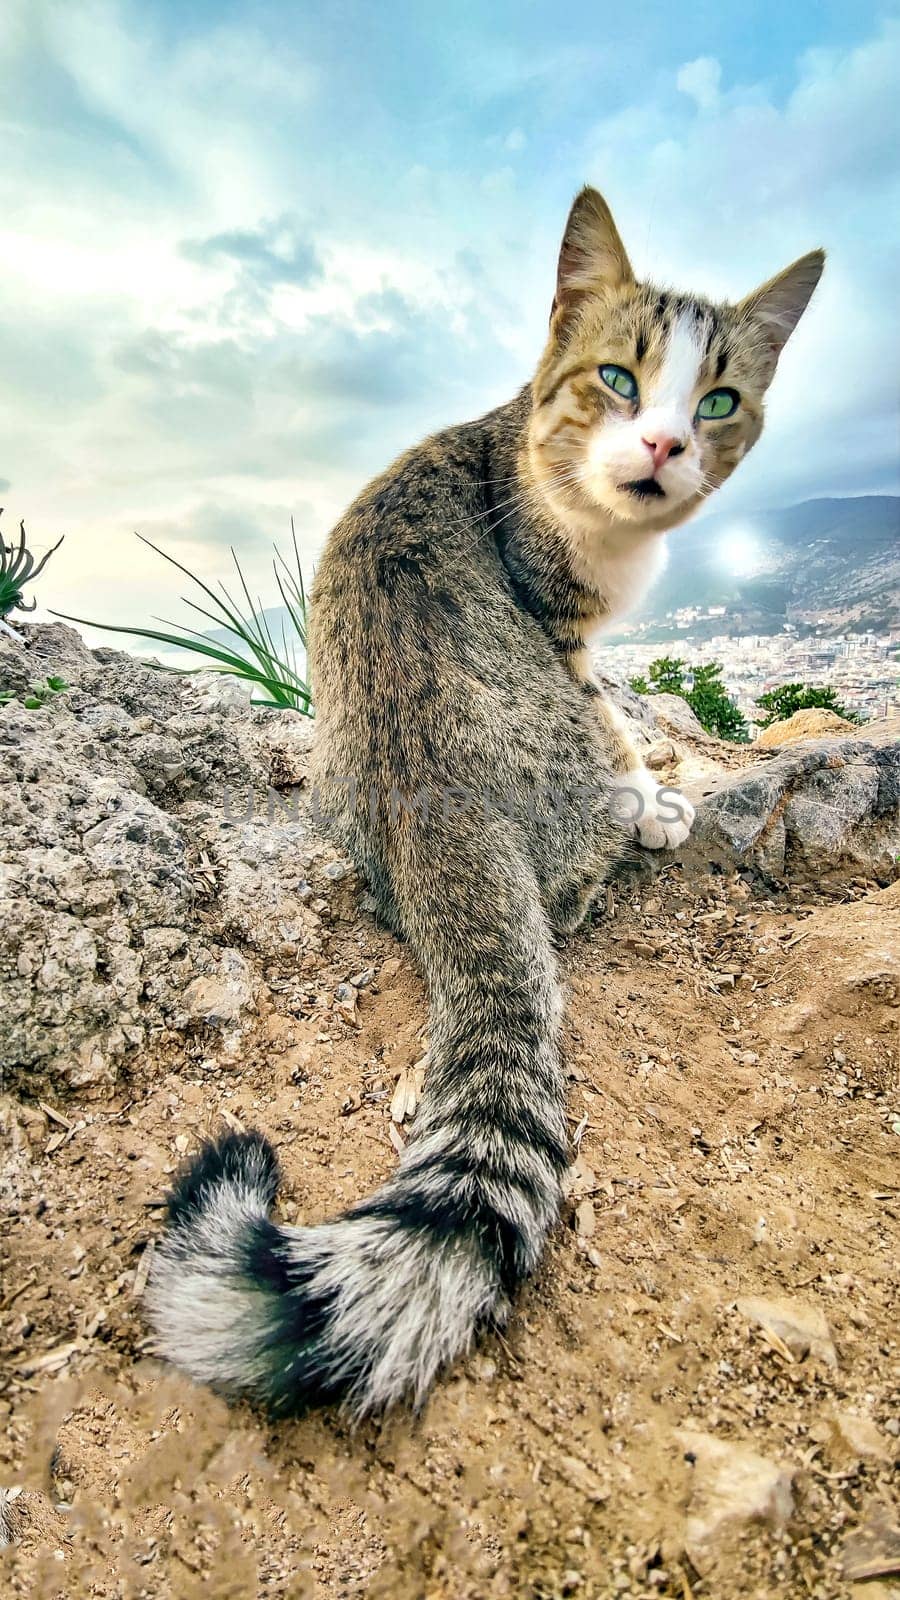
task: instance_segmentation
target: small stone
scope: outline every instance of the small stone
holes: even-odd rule
[[[581,1238],[590,1239],[596,1231],[596,1217],[592,1202],[588,1199],[583,1199],[576,1208],[575,1217],[576,1232]]]
[[[652,770],[657,770],[676,763],[677,753],[671,740],[666,739],[655,743],[646,751],[644,757],[645,765]]]
[[[182,1008],[186,1021],[214,1027],[224,1027],[237,1021],[242,1010],[251,1005],[253,996],[249,972],[243,959],[239,957],[243,969],[236,967],[221,976],[203,976],[193,980],[187,987],[182,997]]]
[[[893,1453],[888,1447],[878,1427],[870,1417],[849,1411],[840,1410],[835,1412],[830,1420],[831,1442],[831,1454],[838,1458],[849,1456],[855,1459],[867,1459],[889,1463]]]
[[[793,1512],[792,1475],[790,1469],[761,1455],[746,1446],[689,1429],[679,1429],[676,1436],[693,1470],[684,1536],[685,1551],[700,1574],[707,1574],[720,1560],[746,1538],[748,1524],[763,1522],[777,1528],[784,1526]]]
[[[742,1315],[759,1327],[777,1348],[780,1343],[797,1362],[809,1355],[821,1360],[828,1366],[834,1368],[838,1366],[838,1358],[826,1318],[820,1309],[792,1299],[782,1298],[744,1297],[737,1301],[737,1308]]]

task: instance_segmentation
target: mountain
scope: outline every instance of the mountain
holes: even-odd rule
[[[261,614],[269,631],[276,653],[295,667],[296,671],[302,675],[305,665],[305,651],[292,625],[288,611],[285,606],[271,606],[263,609]],[[249,655],[247,647],[238,634],[227,626],[205,630],[204,637],[212,642],[224,645],[245,657]]]
[[[724,615],[690,618],[693,636],[778,633],[788,621],[802,632],[883,631],[900,626],[900,497],[875,495],[838,499],[818,499],[750,515],[713,515],[670,534],[668,568],[630,620],[627,635],[633,639],[635,626],[647,640],[671,636],[675,611],[725,607]]]

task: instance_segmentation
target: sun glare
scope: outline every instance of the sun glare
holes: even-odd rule
[[[734,576],[746,577],[758,570],[762,554],[760,541],[752,530],[742,525],[737,525],[727,529],[720,539],[717,546],[717,562]]]

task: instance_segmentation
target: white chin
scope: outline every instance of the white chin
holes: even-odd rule
[[[668,495],[659,496],[651,495],[642,497],[614,486],[610,486],[597,501],[608,511],[620,520],[636,523],[643,523],[653,521],[670,514],[674,510],[677,503]]]

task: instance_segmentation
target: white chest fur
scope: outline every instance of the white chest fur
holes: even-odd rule
[[[593,640],[633,609],[656,580],[666,564],[667,552],[664,533],[620,536],[581,542],[577,559],[578,577],[597,590],[602,599],[598,614],[586,631],[584,643],[589,646]]]

